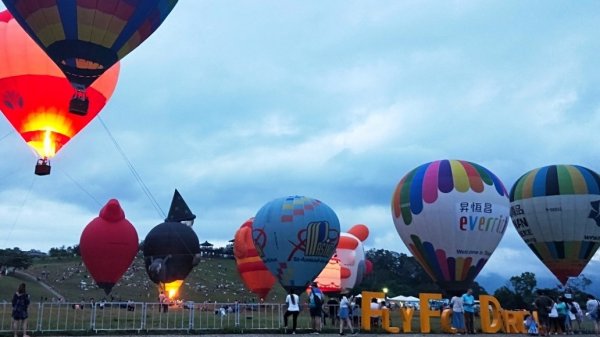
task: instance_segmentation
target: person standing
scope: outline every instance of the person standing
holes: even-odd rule
[[[287,310],[284,314],[284,327],[287,332],[288,324],[288,319],[291,314],[292,317],[292,334],[296,333],[297,324],[297,320],[299,313],[300,309],[299,304],[299,296],[295,294],[290,290],[285,300],[287,306]]]
[[[470,287],[466,293],[462,295],[463,308],[464,312],[464,317],[466,329],[466,334],[475,334],[474,321],[475,304],[475,300],[473,295],[473,291]]]
[[[558,324],[562,333],[570,333],[570,319],[567,326],[567,320],[569,319],[568,312],[568,308],[566,302],[564,301],[564,297],[561,296],[557,298],[556,307],[558,315]]]
[[[322,321],[321,321],[323,301],[323,294],[318,287],[316,282],[313,282],[311,286],[311,291],[309,297],[309,308],[311,319],[311,324],[313,329],[313,333],[318,334],[320,333],[322,326]]]
[[[456,295],[451,298],[450,304],[452,308],[452,327],[456,330],[458,334],[464,333],[466,332],[464,318],[464,306],[462,298]]]
[[[598,335],[600,334],[600,316],[598,311],[600,304],[596,298],[592,295],[588,294],[587,297],[586,307],[587,315],[589,315],[589,317],[594,323],[595,334]]]
[[[163,311],[161,312],[167,313],[168,309],[168,297],[163,293],[165,292],[161,290],[159,296],[159,312]]]
[[[571,307],[575,309],[576,310],[571,309],[571,311],[575,316],[575,320],[577,323],[577,332],[581,333],[582,329],[582,326],[581,326],[583,319],[584,316],[581,307],[577,301],[573,300],[571,300]]]
[[[352,335],[356,334],[353,328],[350,316],[350,310],[351,306],[350,302],[346,296],[342,295],[339,305],[339,316],[340,322],[339,335],[341,336],[345,335],[344,332],[344,322],[349,328]]]
[[[381,319],[381,315],[377,314],[371,314],[370,321],[371,327],[379,327],[380,325],[379,323]],[[372,298],[371,301],[370,306],[371,312],[374,312],[374,310],[378,310],[380,309],[380,305],[378,302],[377,298]]]
[[[12,299],[12,309],[13,327],[14,337],[18,337],[18,331],[22,329],[23,337],[29,337],[27,334],[27,329],[28,307],[30,303],[29,295],[26,291],[26,287],[25,283],[21,283],[18,288]]]
[[[540,335],[544,336],[545,334],[549,334],[550,328],[550,321],[549,314],[552,308],[553,304],[553,300],[544,294],[542,291],[538,290],[537,292],[538,296],[534,301],[534,305],[536,309],[538,314],[538,318],[540,325]]]

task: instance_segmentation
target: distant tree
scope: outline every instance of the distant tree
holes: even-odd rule
[[[503,286],[499,288],[494,292],[494,297],[498,300],[502,308],[509,309],[515,309],[519,308],[519,304],[517,302],[517,294],[508,287],[510,286]]]
[[[529,272],[525,272],[520,275],[511,277],[505,286],[499,288],[494,292],[494,296],[500,303],[503,308],[508,309],[531,309],[536,296],[534,292],[537,285],[537,281],[534,273]]]
[[[12,268],[19,269],[27,269],[33,262],[31,256],[16,247],[12,249],[0,249],[0,269]]]
[[[80,245],[79,244],[75,244],[71,249],[72,254],[76,256],[81,256],[80,247]]]
[[[518,308],[523,309],[530,309],[535,297],[534,291],[537,285],[537,282],[535,274],[530,272],[525,272],[518,276],[514,276],[509,279],[515,294]]]
[[[49,256],[59,258],[63,257],[67,257],[80,256],[79,247],[79,245],[76,245],[76,248],[70,246],[66,248],[64,245],[58,248],[54,247],[49,250]]]

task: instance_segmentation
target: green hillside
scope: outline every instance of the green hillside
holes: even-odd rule
[[[102,299],[111,300],[129,300],[145,302],[156,302],[158,295],[158,288],[147,276],[144,266],[143,258],[138,257],[109,295],[105,294],[103,290],[96,287],[93,280],[79,257],[62,258],[58,259],[46,258],[35,261],[33,265],[24,271],[45,283],[62,295],[69,302],[89,301],[92,297],[97,301]],[[205,302],[233,302],[237,300],[241,302],[248,302],[257,301],[257,297],[246,288],[237,273],[234,259],[214,258],[210,257],[202,260],[192,271],[180,289],[178,298],[186,301]],[[23,282],[17,274],[0,278],[0,300],[9,300],[19,283]],[[31,295],[33,300],[38,300],[42,297],[52,300],[54,295],[31,280],[24,279],[28,286],[28,291]],[[283,302],[285,292],[277,283],[265,302]]]
[[[30,296],[33,301],[38,301],[42,298],[50,297],[52,296],[51,292],[50,292],[37,283],[33,282],[28,278],[23,277],[18,275],[12,275],[10,276],[0,276],[0,302],[7,301],[7,302],[11,301],[13,295],[16,291],[20,283],[25,282],[27,285],[27,290]]]

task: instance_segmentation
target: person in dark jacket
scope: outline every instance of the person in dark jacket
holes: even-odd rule
[[[12,304],[12,311],[13,325],[14,337],[18,337],[18,331],[22,329],[23,337],[29,337],[27,334],[27,329],[28,307],[30,303],[30,298],[26,291],[26,287],[25,283],[21,283],[18,288],[17,292],[13,295]]]

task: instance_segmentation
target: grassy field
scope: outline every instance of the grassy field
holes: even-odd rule
[[[56,260],[47,259],[38,261],[25,271],[49,285],[64,297],[66,301],[71,302],[88,301],[92,298],[98,301],[102,299],[144,302],[152,302],[157,301],[158,289],[156,285],[149,280],[144,267],[143,259],[138,257],[109,295],[105,294],[103,290],[96,287],[93,280],[78,257]],[[251,302],[257,300],[256,296],[246,289],[238,275],[234,259],[206,258],[201,261],[199,265],[194,268],[180,289],[179,299],[197,302],[233,302],[237,300],[241,302]],[[16,280],[12,277],[1,277],[0,282],[0,300],[9,300],[21,280]],[[53,295],[37,285],[32,280],[26,280],[31,298],[37,300],[42,297],[52,300]],[[276,284],[265,302],[282,302],[285,294],[280,285]]]
[[[25,282],[27,285],[27,290],[30,295],[32,301],[38,301],[42,298],[50,297],[52,296],[50,292],[38,284],[28,279],[22,278],[18,276],[0,276],[0,302],[6,301],[10,302],[20,283]]]

